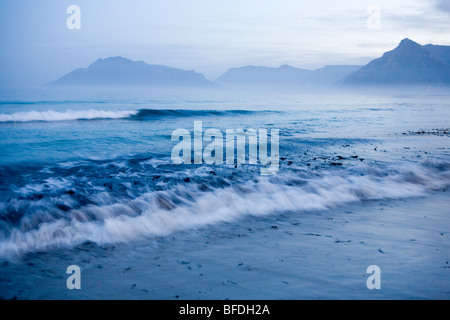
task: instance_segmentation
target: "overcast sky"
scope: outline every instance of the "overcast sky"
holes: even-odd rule
[[[247,65],[259,65],[276,67],[286,64],[301,68],[313,69],[330,64],[364,64],[394,48],[403,38],[407,37],[421,44],[435,44],[450,45],[450,0],[444,0],[281,0],[130,0],[126,1],[106,0],[0,0],[0,7],[0,83],[2,87],[14,85],[42,85],[52,81],[75,68],[86,67],[95,60],[112,56],[123,56],[133,60],[142,60],[150,64],[161,64],[201,72],[212,81],[229,68]],[[69,16],[66,12],[68,5],[78,5],[81,10],[81,30],[69,30],[65,23]],[[380,8],[380,20],[379,29],[374,22],[373,6]]]

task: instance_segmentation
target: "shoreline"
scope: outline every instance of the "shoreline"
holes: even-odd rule
[[[250,217],[193,230],[178,232],[168,236],[136,241],[131,243],[99,247],[92,243],[87,243],[70,250],[59,249],[41,254],[29,254],[19,263],[5,263],[1,265],[0,297],[6,299],[112,299],[201,300],[218,299],[249,300],[275,299],[446,299],[450,298],[450,217],[446,211],[450,203],[447,191],[440,190],[425,197],[398,200],[366,201],[324,211],[288,212],[261,217]],[[81,267],[81,290],[67,290],[65,269],[73,263]],[[381,290],[369,290],[366,286],[366,268],[371,265],[379,265],[381,269]]]

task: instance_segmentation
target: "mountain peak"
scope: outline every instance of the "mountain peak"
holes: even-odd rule
[[[421,45],[420,45],[414,41],[413,41],[408,38],[404,38],[400,43],[398,47],[404,47],[408,48],[415,47],[421,47]]]
[[[285,64],[281,66],[280,65],[279,69],[295,69],[295,68],[289,65]]]
[[[114,57],[100,58],[95,61],[95,62],[91,64],[91,66],[109,64],[126,64],[133,63],[133,61],[123,57],[119,56],[116,56]]]
[[[416,42],[408,38],[405,38],[401,40],[400,44],[405,43],[416,43]]]

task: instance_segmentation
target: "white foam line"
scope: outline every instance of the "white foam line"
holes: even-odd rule
[[[44,121],[48,122],[57,121],[65,121],[85,119],[114,119],[125,118],[138,113],[138,110],[113,111],[111,110],[97,110],[93,109],[87,110],[71,110],[69,109],[64,112],[50,110],[44,111],[37,111],[19,112],[10,114],[2,113],[0,115],[0,122],[21,122]]]

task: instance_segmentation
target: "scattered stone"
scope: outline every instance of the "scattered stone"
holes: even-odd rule
[[[449,135],[450,133],[450,128],[440,128],[438,129],[434,129],[427,131],[421,129],[417,131],[412,131],[404,132],[403,135],[431,135],[442,136]]]
[[[125,273],[129,271],[130,269],[131,271],[131,267],[128,267],[124,269],[123,273]]]

